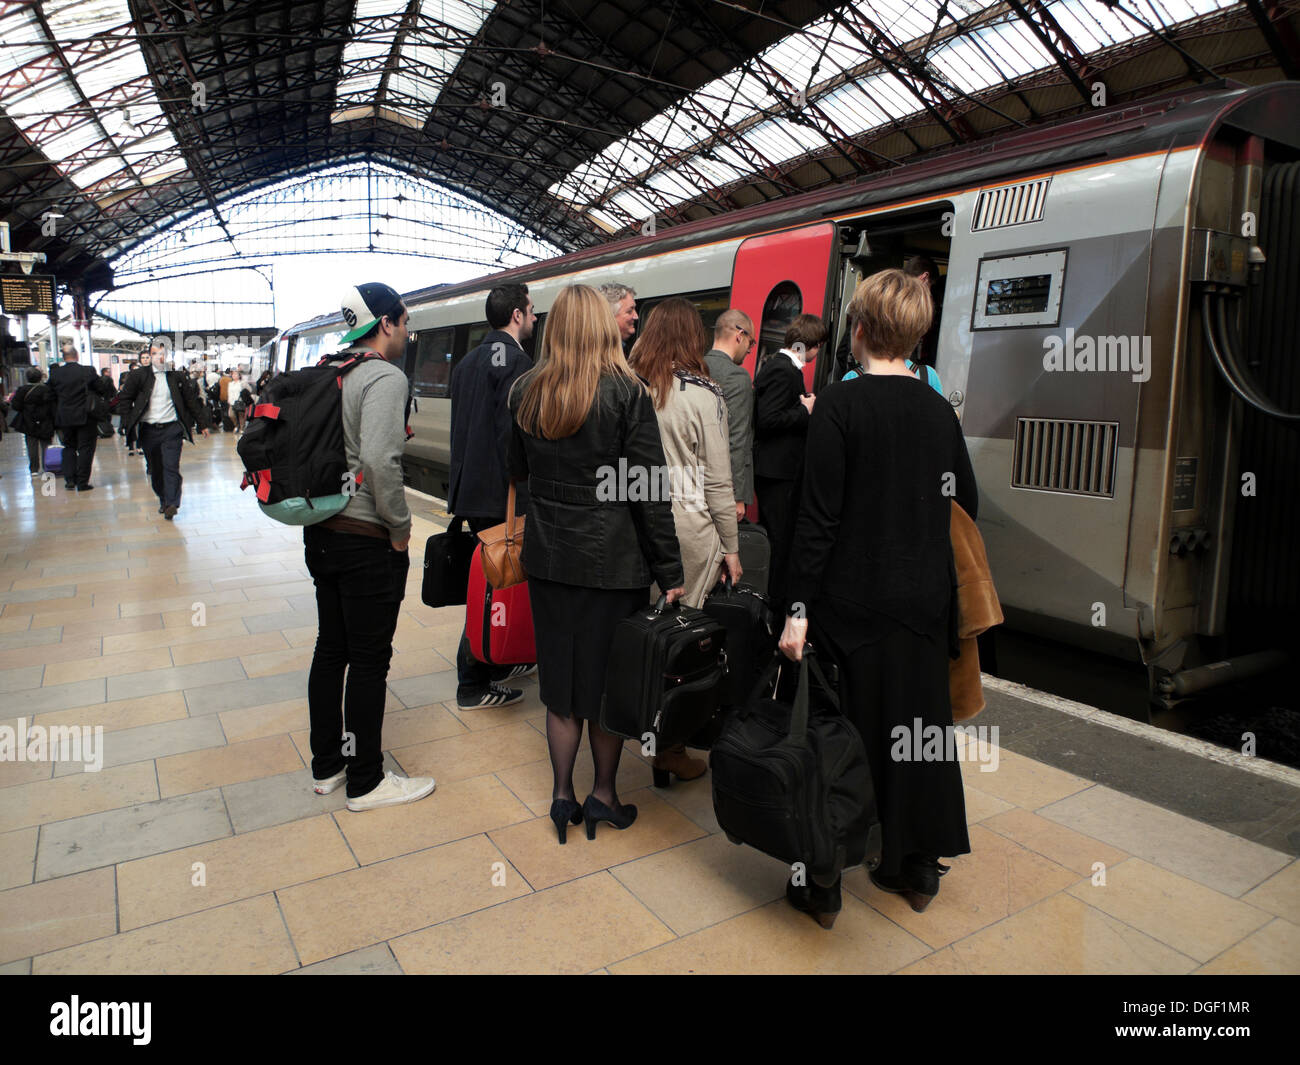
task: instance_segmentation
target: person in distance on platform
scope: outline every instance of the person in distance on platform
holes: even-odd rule
[[[318,634],[308,679],[313,791],[327,795],[346,782],[349,810],[357,812],[418,801],[434,791],[433,778],[400,777],[383,769],[382,730],[392,643],[408,579],[411,520],[402,478],[408,380],[399,367],[406,351],[408,312],[397,292],[383,283],[367,283],[349,289],[342,302],[343,315],[351,329],[342,337],[348,354],[378,353],[383,358],[364,361],[344,376],[341,394],[344,446],[348,470],[360,472],[345,510],[304,530],[305,561],[316,586]]]
[[[15,391],[11,399],[11,407],[21,415],[16,427],[25,435],[30,474],[37,475],[44,472],[45,452],[52,442],[54,435],[54,396],[48,385],[42,383],[45,375],[38,367],[31,367],[26,374],[26,383]]]
[[[952,728],[948,661],[956,652],[955,593],[949,531],[953,498],[974,519],[978,503],[977,486],[959,422],[949,403],[910,374],[904,362],[930,323],[933,305],[924,282],[893,268],[873,275],[857,285],[851,304],[853,354],[867,370],[860,378],[827,390],[811,419],[795,535],[799,548],[791,560],[789,583],[791,609],[779,646],[787,656],[798,661],[810,632],[813,645],[839,665],[841,708],[864,739],[883,833],[882,862],[870,879],[880,890],[902,894],[918,913],[935,897],[944,868],[937,859],[969,852],[960,764],[953,761],[900,761],[890,757],[895,728]],[[840,905],[839,882],[832,888],[786,886],[789,901],[828,927]]]
[[[753,323],[746,313],[737,309],[728,309],[719,316],[714,328],[713,347],[705,356],[705,366],[710,376],[722,389],[727,405],[731,470],[737,522],[744,517],[746,507],[753,499],[753,442],[754,400],[752,380],[741,364],[755,343]]]
[[[804,392],[803,366],[814,360],[827,332],[819,317],[801,313],[786,327],[784,348],[766,360],[755,379],[755,446],[754,473],[760,520],[766,529],[771,543],[770,593],[774,604],[782,601],[794,516],[796,482],[803,464],[805,441],[815,397]]]
[[[172,521],[180,507],[183,478],[180,472],[180,459],[184,440],[194,443],[192,428],[197,425],[205,438],[209,435],[208,417],[196,384],[185,372],[166,369],[167,352],[165,343],[156,340],[150,347],[150,364],[136,369],[124,379],[118,402],[129,435],[132,429],[138,430],[141,449],[146,457],[147,471],[153,489],[159,500],[159,512]]]
[[[252,404],[252,395],[249,382],[243,379],[242,371],[237,368],[232,371],[231,383],[229,387],[230,407],[236,426],[236,435],[240,435],[244,429],[248,412]]]
[[[726,405],[721,387],[709,377],[702,358],[708,341],[698,310],[685,299],[671,298],[655,306],[631,352],[630,367],[645,382],[653,400],[668,471],[674,521],[684,573],[683,603],[698,608],[724,573],[737,583],[741,578],[735,502],[733,496]],[[652,760],[656,786],[667,787],[670,771],[684,781],[698,778],[707,770],[705,761],[688,756],[684,743],[657,753]]]
[[[122,406],[121,389],[113,402],[114,409],[118,413],[129,456],[139,453],[144,456],[144,450],[139,444],[139,423],[133,424],[128,426],[127,409]],[[136,365],[130,367],[121,377],[121,382],[124,388],[126,379],[138,369],[148,369],[151,365],[150,348],[146,346],[139,354]]]
[[[916,277],[928,286],[932,294],[932,300],[936,309],[931,325],[911,356],[905,363],[907,369],[941,395],[945,395],[939,375],[933,364],[936,356],[939,321],[938,307],[941,303],[944,284],[933,261],[925,255],[913,255],[905,261],[903,272],[909,276]],[[837,365],[848,363],[851,367],[842,380],[851,380],[861,375],[864,369],[853,359],[849,350],[852,328],[851,324],[841,341]]]
[[[625,353],[629,350],[632,339],[636,333],[638,318],[635,301],[636,293],[631,287],[621,283],[614,282],[601,285],[599,290],[609,304],[619,330],[621,343]]]
[[[78,351],[70,341],[63,341],[64,364],[51,368],[49,386],[55,397],[54,424],[61,433],[65,447],[63,466],[65,488],[79,492],[94,490],[90,478],[98,437],[98,424],[107,411],[108,398],[112,393],[112,381],[103,379],[92,367],[80,365]]]
[[[508,478],[507,456],[511,419],[507,398],[515,381],[533,365],[522,344],[532,337],[537,318],[526,285],[515,283],[492,288],[486,300],[485,315],[491,329],[476,348],[462,358],[451,374],[451,444],[448,511],[458,519],[464,519],[473,534],[506,522]],[[537,667],[529,664],[494,668],[473,658],[467,633],[463,631],[457,654],[458,685],[456,699],[459,710],[492,709],[513,705],[523,700],[524,692],[503,682],[531,674]],[[517,494],[517,512],[527,506],[527,490],[522,487]]]
[[[514,422],[509,455],[510,477],[531,487],[522,558],[535,626],[541,699],[547,707],[547,740],[553,772],[553,801],[550,813],[562,844],[569,824],[586,819],[589,840],[602,820],[624,829],[635,821],[636,807],[618,802],[615,780],[624,740],[601,729],[599,716],[613,631],[620,621],[645,606],[653,580],[673,603],[683,594],[683,572],[670,502],[652,493],[652,500],[604,499],[598,490],[603,466],[663,469],[666,461],[651,397],[627,364],[620,344],[620,331],[605,299],[593,288],[575,284],[560,291],[548,316],[538,365],[520,378],[509,395]],[[592,792],[580,807],[572,778],[585,719],[596,773]]]

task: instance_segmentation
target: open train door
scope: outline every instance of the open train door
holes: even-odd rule
[[[785,328],[799,313],[810,313],[825,317],[831,271],[837,238],[834,223],[824,222],[785,231],[748,238],[739,245],[734,262],[730,306],[746,312],[756,324],[758,341],[743,365],[753,378],[759,355],[776,351],[782,346]],[[815,365],[811,361],[805,368],[806,389],[811,392]]]

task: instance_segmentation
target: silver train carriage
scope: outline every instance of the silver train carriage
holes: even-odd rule
[[[484,296],[495,283],[526,281],[539,316],[534,351],[556,293],[567,284],[619,281],[635,288],[642,323],[655,303],[678,294],[696,302],[708,326],[729,305],[745,309],[762,328],[746,369],[780,344],[786,322],[803,310],[825,316],[838,342],[847,327],[843,312],[858,278],[922,252],[939,264],[937,372],[963,425],[981,491],[980,525],[1010,627],[1146,663],[1153,692],[1196,688],[1197,667],[1222,656],[1294,648],[1300,604],[1300,566],[1291,547],[1300,485],[1300,430],[1286,412],[1300,410],[1295,339],[1300,329],[1300,82],[1249,88],[1219,84],[977,144],[842,185],[475,279],[409,293],[411,340],[404,365],[419,401],[405,463],[409,485],[444,499],[447,492],[450,370],[485,334]],[[305,366],[336,346],[343,324],[337,313],[289,329],[277,342],[277,368]],[[808,374],[816,390],[840,378],[835,344],[828,341]]]

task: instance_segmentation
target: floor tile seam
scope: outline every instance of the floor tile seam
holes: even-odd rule
[[[1151,930],[1137,927],[1126,920],[1108,912],[1086,898],[1081,898],[1077,895],[1070,894],[1070,897],[1076,899],[1105,918],[1109,919],[1156,942],[1193,963],[1193,970],[1209,962],[1202,962],[1196,957],[1177,947]],[[1268,921],[1250,930],[1242,939],[1247,938],[1255,932],[1267,925]],[[1242,940],[1238,940],[1230,946],[1235,946]],[[1061,892],[1068,894],[1068,890]],[[1206,885],[1198,885],[1203,887]]]
[[[978,825],[1031,852],[1064,868],[1070,868],[1025,841],[1014,837],[992,826],[988,822],[1004,813],[1008,813],[1013,811],[1001,811],[971,825]],[[1093,843],[1118,851],[1124,856],[1121,861],[1137,856],[1124,848],[1097,838],[1078,829],[1043,817],[1051,825],[1071,832]],[[1024,810],[1036,816],[1041,816],[1033,811]],[[1107,868],[1119,863],[1107,863]],[[1085,876],[1091,874],[1079,874]]]
[[[187,849],[199,847],[225,839],[236,837],[233,830],[228,834],[191,842],[164,850],[125,858],[116,858],[99,865],[92,866],[44,879],[35,879],[33,883],[47,884],[70,877],[136,861],[161,857]]]
[[[360,868],[369,869],[384,862],[416,854],[442,846],[471,839],[478,835],[488,836],[490,842],[496,848],[496,843],[490,839],[490,833],[504,830],[539,819],[538,815],[533,815],[531,809],[525,806],[526,816],[519,820],[480,829],[424,847],[387,856],[368,863],[361,863]],[[345,812],[360,815],[371,811],[349,811],[345,809],[332,811],[332,815]]]
[[[1246,940],[1263,931],[1271,925],[1271,920],[1249,932],[1239,940],[1227,946],[1221,951],[1203,963],[1197,962],[1194,969],[1188,975],[1194,975],[1200,970],[1211,964],[1242,945]],[[1273,920],[1284,920],[1286,919],[1276,915],[1270,915]]]
[[[615,870],[632,864],[642,859],[632,859],[617,866],[607,866],[603,871],[613,876],[618,883],[651,912],[653,916],[663,924],[673,933],[674,939],[680,940],[712,928],[744,915],[765,907],[778,900],[781,896],[777,896],[764,902],[760,902],[722,918],[687,932],[679,932],[670,924],[668,920],[637,894],[634,889],[617,874]],[[682,846],[686,844],[680,844],[662,851],[654,852],[642,857],[646,858],[661,854],[678,846]],[[615,961],[608,964],[615,964]]]
[[[1032,689],[1027,686],[982,674],[982,680],[985,687],[1025,702],[1139,738],[1146,739],[1171,749],[1194,755],[1251,774],[1264,777],[1300,789],[1300,770],[1239,753],[1193,737],[1171,732],[1146,723],[1123,718],[1096,707]]]
[[[395,939],[417,934],[469,917],[478,915],[520,900],[531,898],[560,885],[553,885],[547,888],[535,887],[501,849],[484,833],[479,833],[487,838],[489,843],[509,868],[515,872],[521,882],[528,888],[527,892],[486,905],[460,914],[447,917],[424,926],[404,931],[389,937],[382,942],[389,943]],[[392,952],[396,960],[396,951]]]
[[[1166,811],[1186,818],[1199,826],[1217,830],[1243,842],[1253,844],[1280,855],[1288,859],[1284,864],[1263,876],[1263,878],[1235,894],[1187,875],[1178,869],[1173,868],[1164,863],[1169,859],[1160,859],[1154,855],[1137,853],[1126,845],[1122,845],[1081,832],[1078,828],[1064,823],[1041,812],[1055,803],[1049,803],[1031,812],[1055,825],[1069,830],[1122,852],[1128,857],[1139,859],[1157,867],[1168,873],[1179,876],[1238,901],[1242,901],[1242,896],[1254,890],[1286,868],[1300,859],[1293,855],[1275,849],[1231,832],[1218,826],[1206,823],[1176,811]],[[1127,797],[1144,801],[1135,796],[1129,796],[1115,789],[1108,789]],[[1098,784],[1097,787],[1110,787]]]

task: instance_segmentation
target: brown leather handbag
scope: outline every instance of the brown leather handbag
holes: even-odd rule
[[[508,489],[507,518],[505,523],[485,529],[477,535],[482,545],[481,558],[487,583],[494,589],[504,589],[523,582],[528,578],[522,563],[522,552],[525,517],[516,515],[516,487],[512,481]]]

